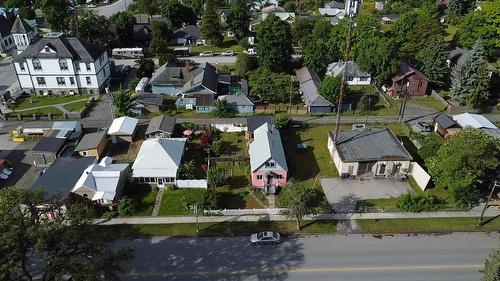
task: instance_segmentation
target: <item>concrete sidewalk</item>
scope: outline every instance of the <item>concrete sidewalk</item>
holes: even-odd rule
[[[432,212],[410,213],[403,212],[385,213],[339,213],[315,216],[309,216],[304,218],[304,220],[336,220],[375,219],[400,219],[423,218],[445,218],[480,217],[481,212],[477,210],[472,211],[454,212]],[[137,217],[115,218],[108,221],[96,220],[96,223],[101,223],[105,225],[136,224],[164,224],[187,223],[195,223],[197,219],[193,216],[165,216],[161,217]],[[242,222],[273,221],[288,221],[292,218],[282,215],[246,215],[244,216],[199,216],[199,223]],[[500,210],[487,210],[484,217],[493,217],[500,216]]]

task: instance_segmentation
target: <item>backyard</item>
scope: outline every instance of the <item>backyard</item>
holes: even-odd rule
[[[155,202],[157,191],[151,189],[151,187],[146,185],[130,184],[125,187],[124,196],[131,198],[135,201],[135,211],[133,216],[151,216]]]
[[[231,39],[227,38],[222,42],[222,45],[217,47],[216,46],[208,45],[204,45],[194,46],[191,48],[191,52],[194,53],[200,53],[206,51],[210,51],[214,52],[219,53],[229,50],[233,50],[236,53],[240,53],[243,51],[243,47],[240,45],[238,43],[235,39]]]

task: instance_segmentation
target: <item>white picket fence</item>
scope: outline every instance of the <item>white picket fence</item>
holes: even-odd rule
[[[212,123],[211,126],[223,132],[229,132],[227,133],[236,132],[244,132],[247,130],[247,126],[242,124],[238,124],[220,123]]]
[[[200,188],[207,189],[208,185],[206,180],[204,179],[202,180],[177,180],[176,185],[179,188]]]
[[[211,210],[204,210],[204,213],[207,214],[221,215],[228,216],[249,215],[279,215],[285,209],[281,208],[267,208],[263,209],[233,209]]]

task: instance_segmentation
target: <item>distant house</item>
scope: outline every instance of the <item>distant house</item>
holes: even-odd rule
[[[108,130],[108,135],[110,135],[113,144],[124,142],[132,142],[137,128],[138,119],[126,116],[125,116],[114,119],[111,125]]]
[[[133,29],[133,37],[134,41],[143,44],[147,44],[152,38],[152,28],[151,24],[147,23],[137,23],[139,24],[134,24]]]
[[[188,64],[186,67],[180,67],[172,65],[169,65],[166,63],[156,70],[153,74],[149,82],[151,86],[153,95],[154,94],[176,95],[182,87],[190,78],[190,68]]]
[[[342,61],[338,61],[340,62],[335,62],[328,65],[326,73],[327,75],[338,76],[343,77],[345,72],[345,76],[344,78],[348,85],[370,85],[371,81],[371,76],[370,74],[359,69],[358,65],[354,61],[350,61],[346,64]]]
[[[206,42],[205,42],[199,29],[196,25],[189,25],[182,28],[175,30],[171,36],[177,44],[186,45],[205,45]]]
[[[81,156],[91,156],[95,157],[99,159],[104,151],[107,145],[108,141],[106,137],[106,131],[100,131],[93,133],[85,134],[76,147],[74,151]]]
[[[355,176],[391,176],[404,175],[409,172],[412,157],[392,132],[387,128],[375,128],[375,129],[359,131],[345,131],[339,132],[337,140],[335,141],[335,132],[331,131],[328,134],[328,142],[327,146],[334,163],[339,173],[342,177]]]
[[[292,25],[295,20],[295,13],[291,12],[270,12],[268,13],[263,13],[261,14],[262,20],[263,21],[271,14],[273,14],[282,20],[287,22]]]
[[[318,88],[321,82],[317,74],[312,70],[307,67],[304,67],[296,71],[296,77],[299,84],[301,98],[307,108],[309,113],[319,114],[332,112],[333,104],[321,95],[318,92]]]
[[[15,46],[15,42],[12,36],[11,30],[13,25],[13,23],[4,16],[0,16],[0,53],[4,53],[14,48]]]
[[[251,170],[252,186],[256,188],[262,188],[266,193],[275,194],[277,187],[283,187],[286,185],[288,178],[288,168],[279,130],[269,123],[265,123],[254,131],[254,138],[249,147],[250,162]]]
[[[445,138],[448,138],[455,133],[461,130],[461,126],[456,123],[451,117],[444,113],[440,113],[434,117],[433,120],[434,127],[434,131],[440,135]]]
[[[468,112],[466,113],[455,115],[452,117],[455,122],[463,128],[469,127],[477,129],[499,129],[493,123],[482,115],[469,113]]]
[[[33,148],[29,153],[33,162],[34,166],[47,166],[53,163],[60,156],[63,151],[65,147],[66,140],[65,138],[47,137],[42,137],[36,144]]]
[[[424,96],[428,94],[430,80],[422,73],[404,61],[400,61],[399,69],[396,75],[392,80],[392,86],[388,90],[387,95],[394,97],[399,97],[404,96],[407,91],[409,96]]]
[[[223,24],[225,24],[227,21],[231,12],[231,10],[221,10],[219,16],[220,14],[220,22]]]
[[[449,69],[453,68],[458,62],[468,51],[467,49],[457,48],[456,48],[449,53],[446,61]]]
[[[374,5],[375,10],[380,11],[384,9],[384,4],[383,2],[375,1],[375,7]]]
[[[214,107],[214,101],[215,97],[218,93],[219,87],[219,75],[216,69],[213,65],[206,63],[191,72],[191,79],[185,83],[178,93],[182,96],[176,101],[177,108],[194,109],[198,112],[203,113],[207,113],[212,111]]]
[[[127,175],[129,164],[112,164],[113,159],[110,157],[105,157],[97,164],[91,164],[82,172],[80,177],[74,186],[71,192],[98,205],[111,207],[115,206],[122,195],[123,188],[127,180]]]
[[[31,43],[38,39],[38,26],[35,20],[27,20],[21,19],[19,15],[17,15],[16,19],[13,24],[11,31],[17,50],[19,53],[26,49]]]
[[[139,151],[136,159],[132,166],[132,177],[136,183],[156,185],[159,187],[164,187],[170,185],[176,185],[183,156],[185,148],[186,139],[182,138],[149,138],[144,141]]]
[[[275,117],[273,116],[261,116],[255,115],[257,116],[248,116],[247,119],[247,131],[245,135],[245,136],[248,140],[253,139],[253,135],[255,130],[260,127],[264,124],[268,123],[274,126],[275,124]]]
[[[247,96],[243,95],[224,95],[217,98],[220,100],[226,100],[229,105],[239,114],[246,114],[253,113],[254,109],[254,104]]]
[[[42,189],[48,198],[59,195],[66,199],[68,203],[79,202],[81,198],[73,194],[72,191],[74,187],[86,169],[97,160],[93,157],[60,157],[46,169],[45,172],[38,177],[31,187],[31,191],[34,191],[38,189]],[[56,214],[50,214],[51,217],[55,217]]]
[[[398,14],[389,14],[385,15],[382,15],[379,17],[383,24],[391,24],[395,22],[396,20],[400,18],[400,15]]]
[[[264,7],[261,9],[261,13],[273,13],[282,12],[286,12],[286,11],[283,7],[276,5],[271,5]]]
[[[174,133],[176,121],[175,117],[166,116],[162,115],[152,118],[150,121],[145,133],[148,138],[171,138]]]
[[[133,113],[139,115],[146,112],[151,112],[155,113],[163,111],[164,102],[163,95],[143,93],[145,94],[140,94],[135,98],[131,104],[131,108]]]

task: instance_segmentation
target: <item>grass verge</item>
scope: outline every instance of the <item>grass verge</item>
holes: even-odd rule
[[[87,100],[83,100],[85,101],[80,101],[70,104],[64,106],[65,109],[71,112],[78,112],[82,110],[86,105],[87,104]]]
[[[437,233],[460,232],[477,232],[500,231],[500,217],[496,217],[491,220],[480,227],[477,227],[478,218],[436,218],[414,219],[394,219],[372,220],[358,220],[357,222],[362,228],[364,233],[376,234],[397,233]]]
[[[196,224],[167,224],[123,225],[99,226],[99,228],[104,228],[117,237],[122,238],[132,238],[158,236],[177,236],[184,237],[207,236],[246,236],[256,232],[267,230],[277,231],[284,235],[311,234],[333,234],[336,230],[336,222],[318,221],[304,222],[300,232],[296,230],[295,222],[291,221],[285,221],[281,222],[236,222],[214,223],[199,223],[200,232],[196,234]]]
[[[175,190],[165,190],[161,203],[159,211],[159,216],[172,215],[192,215],[194,211],[186,210],[186,205],[190,202],[197,202],[201,201],[202,195],[204,190],[200,189],[179,189]]]

